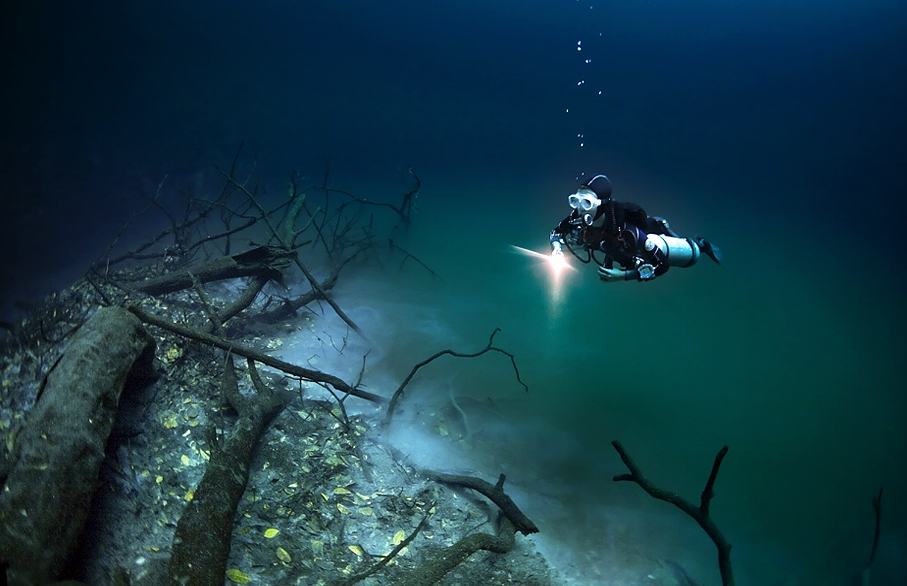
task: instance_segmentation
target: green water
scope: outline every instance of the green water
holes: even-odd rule
[[[611,483],[610,476],[624,471],[609,442],[619,438],[653,480],[696,501],[716,451],[725,443],[731,447],[717,484],[713,513],[732,544],[740,584],[844,584],[850,574],[858,572],[869,550],[872,527],[870,497],[884,484],[886,492],[882,551],[875,576],[897,575],[903,538],[905,476],[897,463],[905,461],[898,324],[905,323],[897,289],[871,277],[885,268],[846,256],[834,246],[835,234],[811,234],[808,247],[786,249],[782,225],[763,232],[730,224],[718,214],[699,213],[672,223],[684,234],[705,233],[720,244],[727,258],[721,267],[704,260],[691,269],[674,269],[654,283],[601,283],[590,265],[568,275],[557,296],[543,264],[510,251],[509,243],[544,251],[548,232],[562,211],[554,198],[550,209],[500,210],[495,205],[495,189],[471,194],[471,201],[488,203],[468,208],[458,204],[457,194],[434,193],[420,204],[420,216],[403,242],[444,277],[436,282],[412,267],[398,277],[386,270],[379,276],[413,304],[431,307],[443,326],[436,332],[418,329],[399,340],[393,355],[399,371],[438,348],[480,349],[494,326],[503,328],[497,343],[515,353],[531,392],[523,396],[505,359],[484,358],[476,363],[439,365],[432,377],[447,381],[463,394],[495,397],[506,407],[508,432],[499,450],[512,478],[544,478],[545,490],[554,490],[566,511],[558,513],[559,525],[547,528],[552,540],[591,550],[614,538],[665,558],[680,559],[703,585],[719,583],[712,546],[693,523],[666,504],[650,500],[635,485]]]

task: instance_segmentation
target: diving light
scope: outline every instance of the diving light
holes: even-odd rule
[[[566,256],[560,248],[560,243],[550,254],[545,254],[515,245],[510,246],[516,252],[523,255],[533,257],[540,260],[544,260],[553,276],[558,276],[566,270],[577,270],[569,262]]]
[[[548,257],[548,262],[549,268],[553,273],[554,275],[558,275],[566,269],[571,268],[564,254],[560,249],[557,249],[552,251]]]

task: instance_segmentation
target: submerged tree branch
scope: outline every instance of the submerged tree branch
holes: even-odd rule
[[[283,319],[289,318],[299,309],[318,299],[322,299],[321,295],[325,292],[331,290],[336,284],[339,278],[340,273],[344,267],[356,257],[363,249],[359,249],[346,259],[334,268],[329,276],[319,283],[319,289],[312,289],[300,296],[293,299],[288,299],[273,309],[259,313],[255,317],[267,323],[275,323]]]
[[[718,551],[718,560],[723,586],[734,586],[734,580],[730,557],[731,546],[712,519],[709,513],[709,505],[714,495],[713,490],[714,484],[722,462],[728,451],[728,446],[723,446],[716,455],[710,474],[701,495],[700,503],[698,507],[674,493],[661,489],[653,484],[648,480],[618,441],[612,441],[612,445],[630,473],[613,476],[614,481],[628,481],[636,483],[648,494],[654,498],[674,505],[696,521],[712,540]]]
[[[338,390],[363,399],[380,404],[386,402],[385,398],[352,386],[338,377],[319,371],[298,366],[230,341],[220,337],[186,327],[155,316],[133,305],[127,308],[132,313],[145,323],[165,329],[181,336],[201,342],[253,360],[302,379],[320,383],[326,383]]]
[[[504,515],[512,522],[515,529],[524,535],[528,535],[539,532],[538,527],[527,517],[503,490],[503,485],[506,478],[504,474],[500,474],[497,483],[493,485],[483,479],[475,477],[448,474],[427,470],[421,470],[427,477],[441,483],[469,488],[483,495],[496,504]]]
[[[450,475],[427,470],[421,470],[430,478],[443,483],[466,487],[479,492],[494,502],[500,509],[495,535],[480,532],[470,534],[433,556],[427,561],[401,578],[397,583],[406,586],[422,586],[434,584],[474,553],[481,550],[502,554],[509,552],[515,544],[515,534],[518,530],[525,535],[538,532],[538,528],[516,505],[504,492],[503,487],[506,478],[502,473],[495,485],[474,477]]]
[[[211,260],[186,269],[165,274],[159,277],[144,281],[136,285],[137,290],[150,295],[159,295],[187,289],[193,286],[192,274],[200,283],[204,283],[241,277],[256,276],[278,281],[282,281],[282,272],[292,255],[284,250],[273,247],[260,246],[243,252]]]
[[[209,433],[211,440],[210,457],[203,476],[177,524],[168,569],[169,584],[223,585],[230,550],[231,538],[236,510],[248,481],[254,451],[271,422],[290,402],[291,395],[266,386],[259,377],[254,362],[248,360],[249,374],[256,392],[244,397],[238,390],[232,356],[227,355],[221,392],[239,414],[231,430],[219,440],[212,427]]]
[[[436,279],[442,280],[439,274],[432,269],[420,259],[408,251],[397,244],[393,239],[388,239],[389,247],[393,250],[397,250],[403,253],[404,257],[400,264],[401,269],[407,260],[411,259],[426,270],[428,272]]]
[[[495,328],[491,334],[488,343],[485,348],[477,352],[471,353],[463,353],[447,349],[438,352],[415,365],[397,389],[389,402],[386,414],[383,421],[384,427],[389,425],[406,388],[420,368],[445,355],[461,358],[474,358],[482,355],[488,352],[496,352],[505,355],[509,357],[519,384],[528,392],[528,387],[522,379],[513,354],[507,351],[493,345],[495,335],[502,330]]]
[[[482,550],[500,554],[505,554],[512,550],[515,544],[515,537],[514,526],[506,516],[500,515],[498,519],[498,527],[495,535],[482,532],[473,533],[461,539],[457,542],[441,551],[429,560],[402,577],[395,583],[399,586],[427,586],[437,583],[448,573],[473,554]]]
[[[413,532],[404,539],[397,545],[384,557],[370,568],[352,576],[341,582],[339,586],[351,586],[378,572],[385,566],[401,551],[411,543],[425,526],[436,503],[432,503],[427,507],[427,511]]]
[[[399,205],[378,201],[373,201],[368,198],[359,196],[344,190],[329,188],[326,186],[327,178],[326,174],[323,190],[327,193],[336,193],[342,195],[359,204],[369,206],[382,207],[391,210],[396,213],[404,225],[408,226],[411,222],[411,215],[414,204],[422,185],[421,180],[411,167],[408,171],[415,181],[414,186],[401,197],[401,201]]]
[[[291,258],[307,279],[312,287],[332,308],[339,317],[361,336],[365,336],[358,326],[320,286],[317,280],[304,264],[300,260],[298,252],[293,251]],[[223,173],[227,181],[242,191],[260,212],[263,220],[275,239],[288,251],[292,251],[292,242],[286,242],[268,218],[266,210],[260,204],[254,194],[249,191],[244,184],[240,183],[230,174]]]
[[[874,563],[877,554],[880,537],[881,511],[881,502],[884,489],[880,488],[878,494],[872,498],[872,505],[874,513],[875,523],[871,550],[868,559],[861,572],[859,578],[861,586],[869,586],[871,582],[870,574],[871,568]]]

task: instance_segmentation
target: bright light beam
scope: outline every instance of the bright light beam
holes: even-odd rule
[[[523,255],[543,260],[548,263],[550,269],[554,275],[558,275],[566,269],[574,271],[577,269],[570,265],[565,255],[545,254],[518,246],[514,245],[510,245],[514,251]]]
[[[548,269],[549,283],[550,317],[556,319],[560,313],[560,303],[562,298],[564,278],[566,270],[577,271],[576,267],[571,265],[565,255],[545,254],[541,253],[515,245],[510,245],[514,252],[539,260],[543,261]]]

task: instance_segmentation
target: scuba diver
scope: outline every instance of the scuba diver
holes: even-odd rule
[[[701,253],[706,253],[716,264],[721,262],[720,250],[703,237],[685,238],[674,232],[665,218],[648,216],[644,209],[635,203],[613,201],[611,181],[601,174],[595,176],[567,198],[572,212],[555,227],[550,236],[553,256],[564,256],[564,246],[583,263],[594,261],[597,265],[600,278],[605,281],[617,281],[630,280],[649,281],[666,273],[670,266],[689,267],[696,263]],[[573,250],[574,245],[586,250],[587,255],[584,259]],[[604,254],[602,261],[595,255],[599,252]]]

